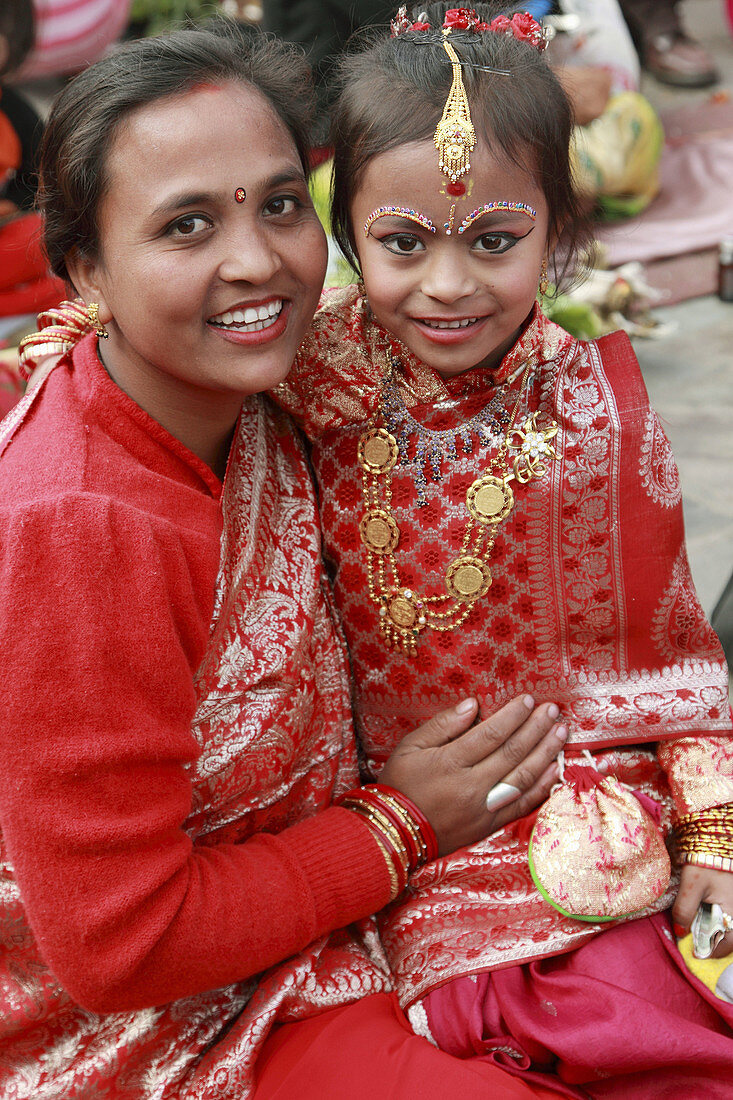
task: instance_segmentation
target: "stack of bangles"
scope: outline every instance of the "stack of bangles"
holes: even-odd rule
[[[733,803],[682,815],[676,822],[675,833],[678,848],[684,862],[707,868],[733,872]]]
[[[407,885],[409,874],[424,863],[434,860],[438,855],[437,838],[431,825],[416,805],[398,790],[376,783],[347,793],[340,801],[341,806],[360,815],[368,825],[384,856],[391,882],[393,900],[403,892]]]

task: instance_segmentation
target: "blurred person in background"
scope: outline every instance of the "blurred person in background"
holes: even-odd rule
[[[15,0],[0,6],[0,319],[39,311],[58,303],[64,296],[63,282],[50,275],[39,245],[40,221],[33,209],[37,184],[36,166],[43,125],[39,115],[25,96],[8,82],[33,49],[35,34],[34,8],[31,0]],[[18,379],[13,375],[10,384],[0,384],[0,415],[4,414],[19,396]]]
[[[635,39],[644,69],[664,84],[683,87],[705,87],[718,81],[718,73],[710,53],[698,42],[688,34],[683,26],[679,10],[679,0],[619,0],[621,9]]]
[[[25,81],[79,72],[102,56],[112,44],[120,38],[128,25],[131,0],[31,0],[35,18],[35,39],[33,48],[22,67],[16,74],[16,80]],[[28,6],[25,0],[20,3],[13,1],[12,8]]]

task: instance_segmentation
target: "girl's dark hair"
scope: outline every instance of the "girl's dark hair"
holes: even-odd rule
[[[19,68],[21,64],[32,48],[35,36],[35,20],[32,0],[5,0],[0,6],[0,36],[6,40],[7,56],[4,64],[0,66],[0,77],[4,77]]]
[[[44,245],[53,272],[70,282],[66,259],[73,249],[92,259],[99,254],[98,211],[108,185],[106,163],[119,126],[131,112],[165,98],[182,93],[201,83],[236,81],[258,90],[266,98],[290,133],[307,175],[312,93],[310,70],[302,49],[261,34],[246,35],[229,22],[219,21],[205,28],[192,28],[129,43],[84,71],[66,86],[55,102],[42,140],[38,205],[44,219]]]
[[[334,236],[351,265],[359,271],[355,238],[350,220],[350,206],[369,160],[378,154],[404,144],[432,138],[452,83],[452,69],[443,46],[442,26],[446,5],[434,3],[415,11],[412,19],[426,20],[434,30],[389,37],[389,32],[370,32],[358,39],[355,51],[346,55],[340,67],[339,92],[332,114],[332,140],[334,147],[332,228]],[[591,237],[590,225],[574,188],[569,156],[573,119],[570,103],[543,55],[526,43],[500,33],[453,31],[450,40],[462,62],[462,74],[478,141],[486,141],[493,152],[530,171],[541,185],[550,210],[550,228],[563,241],[564,266]],[[476,4],[476,12],[486,22],[507,11],[507,5]],[[509,76],[482,71],[477,66],[509,71]]]

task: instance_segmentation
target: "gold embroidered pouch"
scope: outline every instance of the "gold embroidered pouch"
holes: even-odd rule
[[[655,817],[656,803],[641,792],[634,792],[611,776],[603,776],[592,766],[575,763],[565,766],[561,782],[539,810],[530,841],[529,852],[530,869],[535,885],[547,902],[566,916],[590,922],[611,921],[644,909],[658,899],[667,889],[671,872],[669,855]]]

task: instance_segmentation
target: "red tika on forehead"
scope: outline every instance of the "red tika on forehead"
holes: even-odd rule
[[[190,92],[218,92],[222,90],[221,85],[210,82],[203,81],[193,85],[189,89]]]

